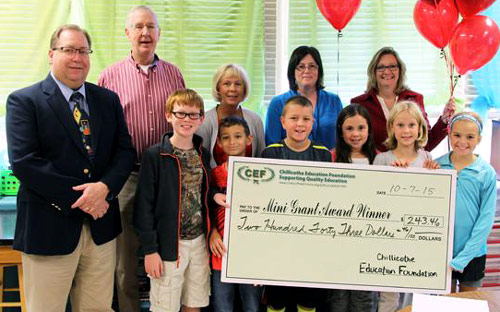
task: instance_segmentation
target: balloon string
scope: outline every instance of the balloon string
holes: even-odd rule
[[[458,82],[458,78],[460,78],[460,75],[458,75],[458,77],[454,75],[454,66],[453,62],[450,57],[449,61],[450,73],[451,78],[452,77],[454,77],[454,82],[451,83],[451,96],[455,95],[454,94],[454,91],[456,86]]]
[[[452,59],[450,57],[449,61],[450,75],[452,81],[451,84],[451,96],[455,95],[454,94],[454,91],[458,82],[461,77],[461,75],[455,75],[455,66]]]
[[[461,75],[457,75],[455,76],[454,77],[453,90],[454,90],[458,82],[461,77]]]
[[[450,81],[449,85],[450,91],[450,95],[454,94],[453,93],[452,82],[453,76],[451,72],[451,68],[450,63],[448,59],[446,51],[445,51],[443,47],[442,51],[445,60],[446,66]]]
[[[441,57],[443,57],[445,61],[448,74],[450,78],[449,89],[450,87],[450,96],[453,96],[455,87],[457,82],[457,79],[454,83],[454,74],[453,76],[454,67],[452,62],[451,59],[449,59],[447,54],[444,48],[442,48],[441,51]]]
[[[337,95],[339,95],[340,76],[340,39],[343,35],[339,29],[337,36]]]
[[[447,54],[444,48],[442,48],[440,52],[440,57],[444,59],[446,64],[446,68],[450,78],[450,82],[449,86],[450,90],[450,97],[453,97],[454,90],[456,83],[456,81],[454,85],[453,80],[453,65],[452,61],[448,58]],[[447,136],[448,144],[447,143],[448,152],[450,152],[450,141],[449,136]]]

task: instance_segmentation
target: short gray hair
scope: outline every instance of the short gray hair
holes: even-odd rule
[[[132,29],[131,28],[134,26],[130,24],[130,21],[131,15],[137,11],[146,11],[150,13],[154,18],[154,19],[156,22],[156,26],[159,28],[158,20],[156,14],[149,6],[143,5],[140,5],[133,7],[129,12],[127,16],[126,23],[126,28]]]

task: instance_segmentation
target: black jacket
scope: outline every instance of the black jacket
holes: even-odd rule
[[[134,223],[144,254],[150,254],[158,252],[163,261],[176,261],[178,257],[178,248],[181,214],[181,169],[179,159],[175,156],[169,138],[174,134],[168,133],[162,136],[161,142],[147,149],[143,155],[135,198],[134,217]],[[210,224],[208,213],[209,187],[209,178],[207,168],[209,168],[210,155],[201,145],[202,139],[194,134],[193,141],[194,145],[199,154],[202,164],[204,174],[201,188],[202,194],[202,201],[203,227],[206,238],[209,232]]]

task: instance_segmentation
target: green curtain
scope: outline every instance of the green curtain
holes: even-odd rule
[[[48,52],[51,33],[58,25],[67,23],[71,4],[71,0],[47,0],[43,1],[31,0],[1,0],[0,5],[0,23],[1,27],[0,38],[1,45],[0,52],[0,116],[5,116],[5,104],[8,94],[15,90],[26,86],[42,79],[47,75],[49,69],[48,64]]]
[[[264,94],[264,57],[263,4],[261,0],[255,1],[234,0],[230,1],[194,1],[180,0],[158,1],[137,1],[132,4],[128,1],[120,0],[111,1],[93,0],[85,0],[84,7],[86,26],[92,36],[94,52],[89,80],[96,81],[99,74],[106,66],[127,56],[130,50],[130,45],[124,33],[126,16],[133,6],[143,4],[150,6],[157,14],[161,30],[161,34],[157,49],[159,57],[175,64],[180,67],[186,81],[186,85],[200,93],[206,101],[207,109],[215,105],[211,93],[211,85],[212,77],[217,67],[227,63],[236,63],[244,67],[248,73],[251,84],[251,95],[244,105],[253,110],[259,112]]]

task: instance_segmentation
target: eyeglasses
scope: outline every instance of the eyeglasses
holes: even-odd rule
[[[55,47],[57,48],[52,48],[53,51],[59,51],[67,55],[74,55],[77,53],[82,56],[85,56],[93,53],[94,52],[90,49],[84,48],[62,47]]]
[[[391,65],[384,66],[386,65],[380,65],[376,67],[376,71],[381,72],[386,71],[384,70],[388,69],[392,72],[395,72],[398,68],[399,70],[399,65],[395,64],[391,64]]]
[[[192,120],[197,120],[201,118],[202,116],[202,114],[200,113],[195,113],[177,112],[172,112],[175,117],[179,119],[184,119],[187,117]]]
[[[318,66],[314,64],[307,65],[301,64],[296,67],[296,70],[300,72],[304,72],[307,69],[311,71],[315,71],[318,70]]]

